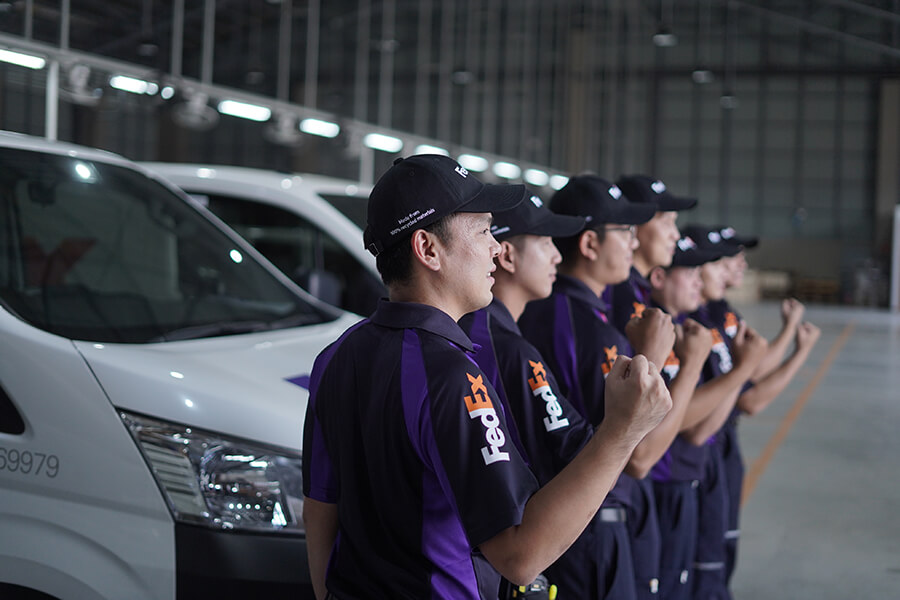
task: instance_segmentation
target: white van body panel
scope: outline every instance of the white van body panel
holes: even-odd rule
[[[360,228],[317,194],[341,194],[359,197],[360,203],[366,203],[370,188],[350,181],[308,174],[288,174],[252,168],[212,165],[145,162],[140,164],[190,193],[219,194],[250,199],[275,206],[302,216],[318,225],[340,242],[345,249],[370,270],[373,275],[379,277],[375,264],[375,257],[363,248]]]
[[[0,383],[11,407],[25,423],[24,433],[0,433],[0,597],[9,583],[67,600],[172,600],[183,583],[179,556],[219,556],[227,550],[241,557],[252,548],[265,548],[254,564],[268,564],[265,552],[289,550],[306,561],[303,535],[272,533],[241,535],[199,526],[177,523],[147,463],[120,416],[119,409],[260,444],[280,446],[296,454],[300,450],[308,393],[299,380],[310,373],[315,356],[360,317],[321,305],[263,259],[260,254],[204,209],[197,218],[210,220],[234,244],[249,261],[262,263],[262,268],[304,302],[327,308],[325,321],[315,325],[199,339],[148,343],[98,343],[72,340],[31,325],[0,305]],[[107,152],[0,131],[0,146],[60,155],[136,169],[132,162]],[[270,577],[277,568],[256,569],[243,585],[305,583],[300,562],[289,577]],[[223,580],[224,590],[239,576],[212,560],[201,576]],[[179,550],[179,526],[202,532]],[[215,535],[222,544],[215,552],[203,544]],[[170,183],[152,175],[183,200],[185,195]],[[325,210],[335,210],[318,198]],[[136,171],[151,176],[145,168]]]
[[[263,440],[267,443],[298,451],[302,444],[302,429],[308,397],[307,389],[288,380],[309,375],[316,355],[359,318],[349,314],[336,321],[304,328],[301,336],[296,328],[207,339],[142,345],[75,343],[115,406],[170,421],[251,440]]]
[[[0,377],[11,399],[28,402],[19,408],[26,423],[25,435],[0,434],[0,444],[8,463],[10,450],[30,453],[32,465],[28,474],[0,468],[0,541],[0,581],[17,584],[62,598],[174,598],[175,585],[173,519],[137,447],[72,341],[36,329],[0,310],[0,334],[3,350],[0,354]],[[57,469],[48,469],[49,458],[55,456]]]

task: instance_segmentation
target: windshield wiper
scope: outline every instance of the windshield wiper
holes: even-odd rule
[[[169,341],[175,341],[249,333],[272,329],[270,324],[263,321],[253,320],[255,321],[227,321],[191,326],[175,329],[149,340],[149,343]]]

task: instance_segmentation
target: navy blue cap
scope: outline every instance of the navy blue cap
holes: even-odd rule
[[[697,205],[697,198],[678,197],[670,193],[664,183],[659,179],[643,175],[627,175],[619,178],[616,183],[631,202],[653,204],[657,205],[657,211],[662,212],[687,210]]]
[[[677,242],[671,265],[669,268],[676,267],[696,267],[719,259],[723,256],[718,251],[701,248],[695,240],[690,235],[683,235]]]
[[[717,228],[723,240],[727,243],[745,248],[752,248],[757,246],[759,242],[758,236],[740,236],[733,227],[719,226]]]
[[[649,221],[657,211],[657,206],[630,202],[617,186],[595,175],[583,175],[570,178],[567,184],[553,195],[550,201],[550,208],[554,213],[581,217],[585,218],[585,228],[591,228],[603,224],[615,224],[638,225]]]
[[[443,155],[425,154],[397,159],[373,187],[368,200],[367,225],[364,234],[364,245],[375,256],[409,236],[415,231],[431,224],[446,216],[459,212],[481,213],[508,210],[520,203],[525,197],[524,185],[485,185],[454,160]]]
[[[523,234],[557,237],[568,237],[576,234],[584,229],[585,221],[583,217],[556,214],[549,209],[540,197],[535,194],[529,194],[527,199],[511,210],[494,213],[494,217],[491,232],[495,239],[500,240]]]
[[[709,251],[718,254],[718,258],[725,257],[729,257],[737,255],[741,250],[740,246],[727,242],[722,236],[718,228],[692,224],[680,229],[682,235],[690,237],[694,240],[700,249]]]

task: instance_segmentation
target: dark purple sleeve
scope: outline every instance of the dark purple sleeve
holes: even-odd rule
[[[497,394],[485,375],[476,365],[458,354],[438,367],[427,368],[426,398],[415,418],[417,444],[426,462],[434,471],[444,491],[454,499],[461,521],[472,546],[476,546],[509,527],[520,523],[525,504],[539,485],[515,446]],[[410,408],[405,399],[405,411]]]

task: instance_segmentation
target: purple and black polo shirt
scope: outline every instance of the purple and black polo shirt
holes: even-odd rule
[[[640,317],[645,308],[651,306],[651,298],[652,288],[650,282],[632,265],[628,280],[618,284],[607,287],[602,297],[609,307],[613,324],[619,331],[624,332],[626,325],[633,317]]]
[[[466,331],[476,347],[475,359],[498,392],[507,414],[511,416],[517,434],[516,441],[541,485],[545,485],[569,463],[590,439],[593,429],[565,398],[546,361],[537,349],[523,337],[519,328],[507,308],[496,298],[488,307],[464,316],[459,325]]]
[[[303,444],[304,494],[310,498],[338,505],[339,529],[325,581],[329,590],[342,599],[399,598],[444,598],[477,600],[497,597],[499,576],[474,549],[505,529],[520,523],[526,502],[538,488],[538,483],[515,447],[502,405],[493,386],[472,358],[475,347],[451,317],[432,306],[382,301],[370,318],[354,326],[318,356],[312,373]]]
[[[519,326],[523,334],[548,361],[551,370],[558,378],[560,388],[568,400],[591,425],[597,426],[604,418],[604,403],[605,381],[619,353],[632,357],[633,352],[629,342],[609,321],[606,304],[586,285],[578,279],[559,274],[552,293],[548,298],[529,303],[519,321]],[[623,473],[604,501],[603,507],[630,507],[635,480]]]

